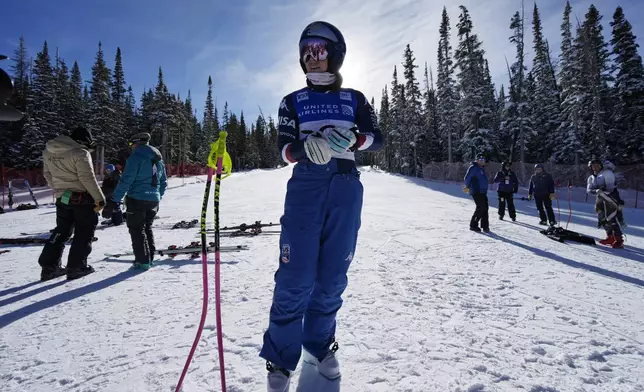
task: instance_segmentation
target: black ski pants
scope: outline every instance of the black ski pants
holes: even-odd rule
[[[498,215],[503,218],[505,214],[506,203],[510,218],[515,219],[516,217],[516,213],[513,196],[513,192],[503,192],[499,191],[498,194],[499,205],[498,206]]]
[[[617,201],[605,194],[601,194],[597,196],[595,207],[598,217],[598,222],[600,226],[603,226],[608,236],[616,236],[620,237],[623,235],[618,219],[619,205]]]
[[[135,262],[140,263],[148,263],[154,259],[155,249],[156,251],[152,227],[153,221],[158,211],[159,203],[155,201],[137,200],[126,196],[126,222],[131,238],[133,251],[135,255]]]
[[[548,221],[553,225],[556,221],[555,216],[552,205],[552,200],[547,196],[545,197],[535,197],[535,200],[538,211],[539,211],[540,221],[544,222]]]
[[[74,235],[68,257],[67,266],[68,269],[81,269],[87,266],[87,258],[90,254],[92,250],[92,243],[98,221],[98,215],[94,210],[94,201],[89,194],[84,194],[81,201],[76,204],[63,204],[59,197],[56,202],[56,227],[52,233],[48,241],[44,246],[38,261],[43,270],[54,269],[61,266],[62,255],[67,242],[74,232]]]
[[[481,229],[489,229],[489,219],[488,212],[489,208],[488,199],[486,194],[473,194],[472,197],[476,205],[476,209],[473,215],[471,220],[470,227],[478,227],[480,221]]]

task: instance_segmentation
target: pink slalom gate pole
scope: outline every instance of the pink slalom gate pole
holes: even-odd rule
[[[225,142],[227,134],[225,131],[221,131],[219,136],[217,156],[217,168],[215,180],[214,212],[215,252],[215,297],[216,319],[217,335],[219,362],[222,392],[226,392],[224,351],[223,348],[223,337],[221,311],[221,290],[220,267],[221,262],[220,253],[219,210],[219,200],[221,183],[221,179],[223,168],[223,161],[225,153]]]
[[[202,253],[202,266],[203,288],[203,297],[202,312],[200,322],[197,333],[187,359],[178,383],[175,392],[180,392],[190,364],[192,360],[202,334],[207,314],[208,306],[208,275],[207,271],[208,251],[208,246],[206,236],[206,219],[208,202],[213,174],[213,169],[208,166],[208,174],[201,215],[201,231]]]

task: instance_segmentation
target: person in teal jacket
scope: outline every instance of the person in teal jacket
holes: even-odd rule
[[[152,226],[153,221],[158,211],[159,205],[167,187],[167,177],[161,154],[157,148],[149,145],[150,133],[138,133],[128,140],[133,152],[126,162],[125,170],[118,185],[111,197],[107,201],[103,213],[103,217],[111,217],[112,211],[120,205],[121,201],[125,196],[126,214],[126,221],[130,234],[135,257],[134,268],[148,269],[156,251]]]

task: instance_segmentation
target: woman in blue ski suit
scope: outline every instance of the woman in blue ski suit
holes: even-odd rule
[[[342,78],[339,71],[344,59],[346,48],[343,36],[337,28],[326,22],[314,22],[307,26],[300,38],[300,64],[307,77],[307,86],[284,97],[279,108],[279,133],[278,144],[283,160],[288,163],[296,163],[292,176],[288,183],[284,211],[281,222],[279,267],[275,275],[275,287],[269,322],[260,356],[267,360],[269,391],[286,391],[304,348],[304,360],[315,365],[326,378],[339,379],[339,367],[334,353],[338,346],[335,342],[336,314],[342,303],[341,296],[347,285],[347,271],[354,256],[361,215],[363,191],[354,157],[355,151],[378,151],[383,142],[374,110],[360,91],[342,87]]]

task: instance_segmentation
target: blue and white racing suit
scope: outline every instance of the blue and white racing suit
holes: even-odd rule
[[[334,339],[336,324],[336,314],[342,304],[342,295],[347,285],[347,272],[355,253],[358,231],[360,227],[363,192],[355,162],[354,151],[377,151],[384,144],[374,110],[361,92],[348,88],[322,90],[317,86],[294,91],[282,100],[279,110],[279,131],[278,144],[284,161],[296,164],[287,186],[284,214],[281,219],[281,229],[279,267],[275,275],[275,286],[269,326],[264,335],[264,342],[260,356],[278,366],[294,371],[300,358],[302,347],[320,360],[327,354]],[[318,165],[308,160],[304,148],[304,140],[312,133],[329,127],[358,127],[357,145],[340,155],[335,155],[327,165]]]

